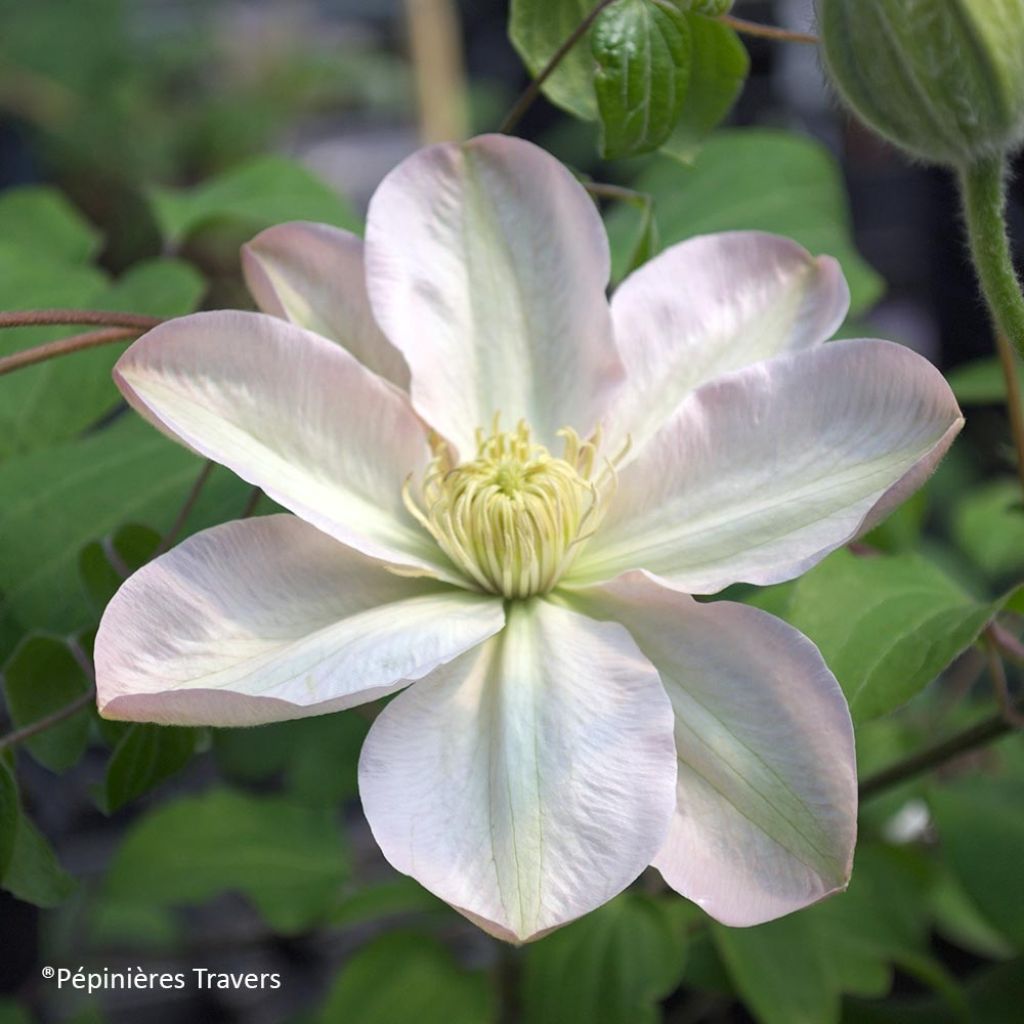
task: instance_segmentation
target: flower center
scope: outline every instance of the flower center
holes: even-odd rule
[[[496,415],[489,435],[476,430],[476,458],[456,465],[446,444],[437,441],[422,484],[422,508],[412,496],[408,480],[403,495],[407,507],[457,566],[484,590],[514,599],[549,592],[571,564],[584,541],[593,533],[615,484],[615,465],[625,452],[606,462],[595,477],[594,470],[600,438],[598,432],[585,442],[569,427],[558,432],[564,443],[563,457],[552,456],[544,446],[532,442],[528,425],[521,420],[514,431],[502,432]]]

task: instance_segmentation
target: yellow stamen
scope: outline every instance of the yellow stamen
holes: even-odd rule
[[[472,461],[454,465],[449,448],[438,438],[433,441],[435,456],[429,464],[422,485],[422,506],[413,498],[410,478],[403,489],[403,499],[411,514],[423,525],[457,566],[481,589],[515,599],[549,592],[569,567],[583,542],[593,533],[616,483],[615,464],[625,455],[625,449],[605,464],[594,479],[601,433],[597,432],[585,442],[569,427],[558,432],[566,447],[562,458],[552,456],[544,446],[532,442],[528,426],[521,420],[514,431],[502,432],[496,415],[489,435],[476,431],[477,453]]]

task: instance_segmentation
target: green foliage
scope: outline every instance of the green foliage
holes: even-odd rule
[[[80,549],[127,521],[144,521],[162,531],[168,528],[202,466],[199,460],[133,415],[92,436],[0,462],[0,578],[5,582],[0,601],[0,648],[30,626],[64,633],[89,625],[93,613],[86,589],[75,582]],[[226,471],[215,472],[188,521],[188,532],[238,515],[246,502],[247,487]]]
[[[273,224],[291,220],[307,220],[328,223],[351,230],[358,230],[358,221],[350,207],[336,192],[296,162],[278,156],[265,156],[255,158],[191,189],[154,188],[150,195],[155,217],[169,245],[177,246],[196,230],[214,221],[225,219],[240,221],[250,234]]]
[[[78,566],[82,584],[97,611],[101,612],[127,577],[153,557],[161,541],[161,536],[157,531],[140,524],[129,523],[119,527],[111,535],[87,544],[79,551]]]
[[[590,35],[592,52],[596,65],[594,81],[600,117],[602,157],[608,158],[654,151],[668,139],[681,115],[689,84],[692,52],[689,26],[683,12],[670,4],[653,3],[648,0],[622,0],[604,10],[595,23]]]
[[[633,187],[654,197],[656,219],[662,244],[666,246],[696,235],[729,230],[761,230],[791,237],[815,254],[828,253],[839,259],[851,288],[853,315],[866,309],[879,298],[882,288],[879,277],[857,252],[851,238],[848,207],[838,166],[824,147],[809,139],[769,129],[741,129],[718,132],[704,147],[691,168],[667,158],[652,162],[637,178]],[[617,267],[621,267],[623,245],[634,229],[628,212],[617,209],[607,221]]]
[[[71,892],[75,885],[74,880],[61,867],[50,845],[21,809],[15,781],[7,764],[0,758],[0,886],[21,900],[46,908],[58,906]]]
[[[86,263],[94,256],[100,241],[98,233],[58,190],[43,186],[27,186],[0,192],[0,253],[8,250],[32,254],[52,263],[67,265],[80,265]]]
[[[356,1020],[361,1024],[391,1024],[398,1021],[408,1021],[420,1024],[487,1024],[498,1019],[494,992],[483,974],[460,968],[446,948],[436,940],[418,934],[398,932],[376,939],[354,955],[338,975],[317,1018],[317,1024],[347,1024]]]
[[[128,728],[116,746],[108,766],[104,784],[97,792],[98,803],[105,812],[112,813],[131,801],[146,793],[183,768],[191,758],[196,746],[196,730],[189,728],[166,727],[137,722]]]
[[[14,652],[3,668],[3,685],[7,708],[13,724],[20,729],[63,709],[91,689],[91,682],[66,641],[56,636],[33,635],[26,638]],[[33,736],[26,743],[27,748],[38,762],[54,772],[63,773],[78,761],[85,749],[88,739],[91,710],[84,708],[77,713]]]
[[[695,909],[674,898],[656,899],[631,890],[586,917],[531,945],[527,951],[523,987],[524,1021],[528,1024],[557,1024],[573,1020],[604,1024],[653,1024],[661,1018],[655,1005],[680,983],[686,953],[685,928],[696,916]]]
[[[146,906],[173,906],[200,903],[224,891],[244,892],[274,929],[287,934],[302,931],[321,919],[331,898],[347,875],[347,857],[338,826],[330,810],[298,805],[282,798],[250,796],[223,788],[161,805],[141,818],[129,831],[115,857],[107,879],[107,894],[111,901]]]
[[[855,722],[892,712],[926,687],[953,659],[974,642],[1003,604],[977,601],[919,554],[859,557],[844,550],[835,553],[772,599],[772,609],[815,642],[846,693]]]
[[[220,769],[227,778],[243,782],[263,782],[283,773],[288,791],[301,803],[332,804],[354,797],[357,792],[357,767],[359,754],[369,724],[354,711],[334,714],[273,724],[251,729],[218,729],[214,731],[214,750]]]
[[[962,405],[1004,404],[1006,396],[1006,382],[999,360],[995,357],[975,360],[957,367],[947,374],[947,381]],[[1024,384],[1019,380],[1022,390],[1022,400],[1024,400]]]
[[[1024,569],[1024,508],[1021,497],[1020,483],[1015,479],[995,479],[977,487],[963,496],[955,510],[952,525],[954,539],[970,560],[991,578],[998,581],[1006,580]]]
[[[988,923],[1020,951],[1024,949],[1024,877],[1020,871],[1024,859],[1024,822],[1019,811],[1024,804],[1024,783],[1019,779],[961,779],[953,784],[934,787],[928,799],[937,823],[944,856],[963,889]]]
[[[586,34],[569,50],[542,87],[549,100],[581,119],[601,122],[602,154],[609,157],[645,153],[669,142],[670,151],[690,159],[702,139],[728,114],[749,68],[746,54],[734,31],[706,16],[720,13],[721,1],[693,3],[682,0],[620,0],[604,10]],[[594,8],[590,0],[511,0],[509,20],[510,38],[532,74],[537,75]]]

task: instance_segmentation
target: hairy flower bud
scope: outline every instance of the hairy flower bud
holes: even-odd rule
[[[1024,139],[1024,0],[817,0],[819,23],[827,65],[840,94],[859,117],[888,140],[925,161],[963,167],[982,156],[1008,151]]]

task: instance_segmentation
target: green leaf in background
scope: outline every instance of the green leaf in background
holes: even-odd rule
[[[840,1000],[825,950],[821,944],[814,923],[804,914],[798,913],[753,928],[735,929],[712,925],[715,942],[743,1002],[760,1024],[839,1024]]]
[[[31,1020],[26,1011],[21,1008],[14,1000],[0,997],[0,1024],[32,1024]]]
[[[854,720],[859,722],[893,711],[918,693],[975,640],[1001,605],[977,601],[922,556],[911,554],[859,557],[840,549],[792,585],[780,615],[815,642],[846,694]]]
[[[316,1020],[318,1024],[396,1024],[401,1021],[419,1024],[488,1024],[498,1016],[493,990],[484,974],[467,970],[457,964],[448,950],[438,941],[420,934],[397,932],[380,937],[356,952],[339,973]]]
[[[449,907],[426,890],[410,877],[397,876],[388,881],[360,887],[341,897],[330,910],[329,921],[331,925],[345,927],[398,915],[449,914],[454,913]]]
[[[654,1024],[661,1018],[655,1004],[678,985],[685,965],[685,917],[698,914],[695,908],[675,898],[655,899],[630,890],[594,912],[528,947],[523,982],[524,1024],[562,1024],[567,1021],[586,1021],[590,1024]]]
[[[219,767],[226,777],[241,782],[261,782],[283,773],[290,795],[304,803],[336,804],[357,795],[357,768],[360,749],[370,725],[357,712],[343,712],[246,729],[216,729],[213,734],[213,745]]]
[[[34,634],[28,637],[19,645],[3,668],[3,685],[8,711],[15,727],[22,728],[66,707],[89,690],[91,683],[64,638]],[[34,759],[52,771],[62,773],[77,763],[87,745],[91,710],[84,709],[32,737],[24,744]]]
[[[692,58],[688,89],[680,115],[671,134],[661,147],[662,152],[687,164],[692,163],[709,134],[726,118],[738,97],[749,74],[750,58],[743,43],[732,29],[712,18],[693,13],[687,16],[692,42]]]
[[[16,834],[20,815],[20,807],[17,786],[12,773],[5,760],[0,757],[0,883],[2,881],[13,854]]]
[[[332,810],[302,806],[277,797],[257,797],[222,789],[160,805],[133,825],[116,854],[107,879],[107,895],[112,901],[152,906],[194,905],[225,891],[240,891],[254,903],[272,927],[286,934],[303,930],[322,918],[348,873],[346,851]]]
[[[863,311],[881,297],[882,280],[857,252],[852,241],[848,205],[838,165],[821,143],[777,130],[752,128],[721,131],[708,141],[691,168],[667,157],[653,161],[631,186],[654,197],[660,239],[664,247],[700,234],[731,230],[761,230],[791,237],[815,254],[829,254],[840,260],[851,289],[853,315]],[[614,251],[632,237],[633,226],[628,215],[615,210],[607,221]]]
[[[131,801],[151,790],[183,768],[193,756],[196,743],[195,729],[161,726],[137,722],[129,727],[116,746],[108,766],[104,784],[97,794],[100,807],[107,813],[112,813]]]
[[[1024,569],[1024,513],[1019,482],[1010,478],[993,480],[973,488],[962,498],[955,508],[952,524],[953,537],[961,550],[993,580],[1005,580]]]
[[[511,41],[531,74],[536,76],[560,47],[594,8],[596,0],[511,0],[508,29]],[[588,39],[584,36],[565,55],[543,85],[544,95],[556,105],[582,119],[592,121],[597,119],[598,111],[593,86],[593,60]]]
[[[1020,950],[1024,950],[1024,823],[1019,810],[1024,804],[1024,784],[1015,779],[966,778],[932,788],[929,801],[937,825],[944,859],[968,895],[988,922]]]
[[[241,221],[253,232],[270,225],[292,220],[306,220],[322,222],[355,231],[359,229],[359,222],[348,202],[320,179],[300,164],[279,156],[258,157],[190,189],[155,188],[150,197],[156,219],[168,243],[176,247],[194,231],[212,221],[226,219]]]
[[[947,381],[960,403],[964,405],[972,405],[1003,404],[1006,400],[1006,383],[1000,362],[995,356],[976,360],[957,366],[947,374]],[[1021,398],[1024,402],[1024,382],[1018,373]]]
[[[0,247],[33,254],[52,263],[77,265],[88,262],[95,254],[100,242],[100,235],[59,190],[45,186],[25,186],[0,192]]]
[[[688,89],[691,65],[691,40],[689,26],[683,13],[670,3],[653,0],[621,0],[602,11],[590,33],[591,48],[596,65],[594,80],[601,125],[601,156],[610,158],[651,152],[667,140],[680,117]]]
[[[121,523],[143,521],[162,531],[169,527],[202,466],[201,461],[132,414],[92,437],[0,462],[0,631],[0,649],[30,627],[68,634],[89,624],[94,614],[87,593],[76,577],[79,553],[84,545],[113,531]],[[188,520],[187,532],[238,516],[245,503],[249,488],[226,470],[215,470]]]
[[[111,369],[128,342],[102,346],[26,368],[0,380],[0,456],[28,451],[78,435],[113,410],[122,400],[111,378]],[[94,268],[70,268],[49,264],[38,270],[33,262],[22,262],[14,278],[0,279],[0,306],[7,309],[44,308],[66,306],[134,312],[166,317],[193,311],[205,288],[202,279],[192,267],[180,261],[160,259],[136,265],[115,282],[109,284]],[[61,327],[0,331],[0,352],[6,353],[90,329]]]
[[[151,559],[161,542],[161,535],[156,531],[142,524],[129,523],[117,528],[114,532],[101,540],[93,541],[81,549],[78,560],[79,572],[82,584],[98,613],[102,611],[127,577]]]
[[[19,899],[44,908],[55,907],[70,895],[77,883],[62,868],[51,846],[20,808],[15,790],[15,806],[17,816],[12,845],[5,870],[0,875],[0,885]],[[6,766],[0,761],[0,775],[7,774],[8,781],[13,782]]]

